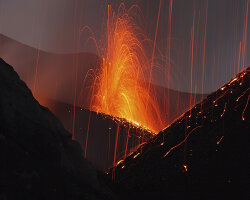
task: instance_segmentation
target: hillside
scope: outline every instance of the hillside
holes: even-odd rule
[[[250,175],[250,170],[249,166],[250,158],[249,154],[250,150],[249,141],[250,143],[250,115],[249,97],[250,67],[239,74],[227,84],[223,86],[218,90],[210,95],[200,103],[196,105],[189,111],[185,113],[167,128],[154,137],[148,142],[136,150],[133,154],[129,156],[115,168],[110,169],[108,176],[113,179],[116,184],[115,190],[119,196],[132,199],[176,199],[183,198],[214,199],[231,197],[233,196],[240,199],[246,199],[249,197]]]
[[[0,156],[0,199],[24,199],[28,200],[41,199],[101,199],[111,199],[110,194],[100,183],[96,170],[84,159],[80,144],[71,139],[71,134],[64,128],[59,120],[46,108],[40,105],[34,98],[25,83],[19,79],[19,77],[12,67],[0,59]]]

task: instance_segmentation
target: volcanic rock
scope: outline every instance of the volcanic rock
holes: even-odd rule
[[[62,124],[54,116],[48,109],[40,105],[33,97],[31,92],[23,81],[20,80],[13,68],[0,59],[0,199],[27,199],[25,200],[44,199],[107,199],[110,195],[101,186],[95,169],[83,158],[81,147],[77,142],[71,139],[71,134],[63,128]]]
[[[76,106],[75,107],[72,105],[52,100],[50,100],[45,103],[50,109],[60,120],[64,126],[67,130],[72,131],[72,127],[74,122],[74,139],[80,143],[85,155],[86,155],[87,160],[91,162],[97,170],[105,171],[112,167],[114,162],[117,162],[122,159],[132,151],[133,151],[137,148],[139,144],[146,142],[153,137],[154,133],[141,127],[131,123],[124,119],[110,116],[92,111]],[[75,118],[73,118],[73,113],[75,109]],[[115,148],[116,150],[116,156],[115,153]]]
[[[116,167],[109,170],[108,176],[113,179],[116,184],[115,190],[117,194],[125,199],[194,199],[222,199],[235,197],[238,199],[249,199],[250,195],[250,169],[249,165],[250,161],[250,106],[249,102],[250,92],[249,88],[250,76],[250,67],[239,74],[227,84],[223,86],[200,103],[196,105],[190,110],[181,116],[167,128],[139,148]]]

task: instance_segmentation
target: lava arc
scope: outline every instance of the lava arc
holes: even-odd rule
[[[136,125],[139,125],[155,133],[156,133],[163,128],[163,124],[156,97],[153,95],[153,91],[148,86],[147,78],[150,70],[150,61],[148,58],[145,48],[145,41],[148,41],[141,29],[135,22],[135,18],[134,13],[137,13],[138,7],[134,6],[127,10],[123,4],[121,4],[116,15],[112,10],[110,6],[108,6],[108,16],[106,30],[106,42],[102,58],[102,63],[100,69],[96,72],[92,87],[91,109],[95,111],[126,119]]]

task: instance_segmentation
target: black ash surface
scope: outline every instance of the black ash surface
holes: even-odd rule
[[[100,175],[98,175],[95,169],[84,159],[80,145],[75,141],[71,139],[71,135],[54,116],[48,109],[40,105],[33,97],[31,92],[13,69],[0,58],[0,199],[24,199],[28,200],[43,199],[109,199],[111,196],[107,188],[104,188],[99,179]]]
[[[195,198],[202,199],[206,198],[211,199],[216,199],[236,196],[239,199],[248,199],[250,195],[250,169],[249,165],[250,161],[250,103],[249,97],[250,93],[249,85],[250,81],[250,67],[239,74],[227,84],[223,86],[189,111],[184,114],[167,128],[161,132],[127,158],[116,167],[109,170],[108,177],[113,178],[116,185],[115,190],[117,194],[125,199],[184,199]]]

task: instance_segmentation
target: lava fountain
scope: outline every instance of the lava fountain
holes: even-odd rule
[[[130,9],[126,10],[125,5],[121,4],[116,15],[111,9],[111,6],[108,6],[108,12],[106,28],[106,47],[103,51],[102,62],[101,66],[95,74],[92,87],[91,109],[97,112],[108,114],[120,118],[124,118],[135,125],[140,126],[154,133],[156,133],[163,128],[163,124],[156,97],[152,88],[150,88],[150,83],[147,82],[147,78],[151,68],[149,60],[144,46],[148,41],[141,29],[136,23],[135,14],[139,8],[133,5]]]

